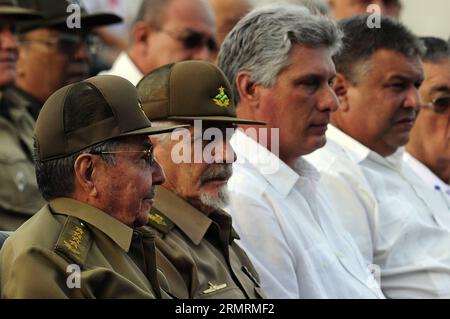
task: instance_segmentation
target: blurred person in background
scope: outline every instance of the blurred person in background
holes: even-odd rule
[[[9,86],[13,85],[16,77],[16,64],[18,57],[18,44],[16,40],[16,34],[17,24],[21,22],[42,17],[35,11],[16,6],[13,1],[1,0],[0,5],[0,138],[1,142],[0,147],[0,192],[0,230],[14,231],[28,215],[33,213],[33,207],[38,207],[44,202],[38,191],[31,160],[32,142],[27,136],[31,136],[34,126],[34,120],[28,112],[22,105],[14,103],[14,96],[10,94]]]
[[[110,26],[95,28],[93,31],[98,37],[102,44],[99,49],[93,57],[93,62],[91,68],[91,74],[96,74],[111,67],[113,63],[120,53],[128,48],[132,25],[134,22],[139,8],[141,4],[141,0],[84,0],[83,3],[88,12],[92,13],[101,12],[110,12],[119,16],[123,19],[122,23],[115,24]]]
[[[250,0],[208,0],[214,12],[216,21],[217,29],[217,42],[219,49],[223,41],[226,36],[232,29],[240,19],[244,16],[251,10],[253,6]],[[212,61],[215,61],[217,57],[218,49],[213,55]]]
[[[187,60],[211,60],[214,53],[217,49],[215,19],[211,8],[207,0],[143,0],[135,22],[132,28],[130,47],[121,53],[114,63],[111,69],[100,74],[120,75],[136,85],[144,75],[165,64]]]
[[[368,13],[367,11],[368,7],[372,4],[378,5],[381,11],[381,14],[394,18],[399,19],[402,8],[401,0],[328,0],[328,2],[336,19],[339,20],[353,16]]]

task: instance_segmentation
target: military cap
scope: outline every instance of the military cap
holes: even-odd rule
[[[65,157],[102,142],[122,137],[141,135],[150,135],[170,132],[177,128],[187,127],[185,125],[159,128],[151,127],[151,123],[145,115],[141,107],[136,88],[126,79],[111,75],[101,75],[61,88],[51,95],[44,105],[37,120],[34,135],[38,150],[37,155],[37,160],[44,161]],[[88,105],[92,114],[80,124],[74,126],[75,114],[81,106],[85,107]]]
[[[20,20],[31,19],[42,18],[42,15],[36,11],[17,6],[17,2],[14,0],[0,0],[0,16],[4,17],[5,16],[12,17],[13,19]]]
[[[80,18],[81,28],[84,30],[90,29],[94,27],[107,25],[122,22],[122,18],[112,13],[101,13],[89,14],[79,1],[73,0],[17,0],[20,6],[39,11],[43,13],[43,18],[25,23],[19,26],[19,32],[25,32],[39,28],[53,28],[66,30],[70,30],[66,23],[73,13],[67,10],[70,5],[75,4],[79,6],[80,10]]]
[[[235,105],[232,97],[230,84],[223,72],[217,67],[209,62],[199,61],[184,61],[166,65],[157,69],[144,77],[137,86],[145,114],[151,120],[162,120],[189,121],[198,120],[220,122],[226,122],[242,124],[258,124],[263,125],[267,123],[237,118]]]

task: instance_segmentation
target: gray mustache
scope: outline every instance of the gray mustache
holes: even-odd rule
[[[215,180],[228,180],[232,175],[233,170],[232,169],[232,164],[228,164],[224,163],[226,164],[215,164],[214,166],[210,166],[200,177],[200,184],[202,185],[208,182]]]

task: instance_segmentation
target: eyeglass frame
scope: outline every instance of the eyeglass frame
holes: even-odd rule
[[[93,54],[97,53],[99,51],[100,41],[97,37],[91,34],[75,35],[64,33],[58,35],[50,37],[46,39],[32,38],[28,38],[23,34],[18,35],[18,40],[19,44],[24,43],[30,43],[34,42],[41,43],[56,50],[60,53],[75,54],[82,44],[86,44],[90,53]],[[70,49],[72,50],[64,49],[61,43],[61,39],[66,40],[66,44],[68,41],[74,47]],[[76,38],[79,39],[76,41],[71,41]]]
[[[158,29],[158,31],[164,33],[168,35],[172,38],[182,43],[184,48],[188,50],[198,49],[199,48],[205,46],[212,52],[218,51],[218,43],[214,37],[206,37],[203,33],[199,32],[189,29],[185,30],[184,33],[178,34],[174,31],[166,29]],[[196,43],[189,45],[188,40],[192,35],[197,37]]]
[[[95,155],[118,154],[123,153],[141,153],[146,154],[146,162],[151,166],[153,166],[157,163],[154,157],[153,152],[154,149],[152,144],[150,144],[146,145],[147,149],[146,150],[126,151],[91,151],[88,153]]]
[[[438,114],[442,114],[446,112],[450,107],[450,96],[443,96],[445,97],[440,97],[435,99],[430,102],[424,104],[423,107],[431,109],[436,113]],[[441,107],[436,104],[439,100],[447,100],[447,104],[443,106],[442,107],[442,109],[438,109],[435,107]]]

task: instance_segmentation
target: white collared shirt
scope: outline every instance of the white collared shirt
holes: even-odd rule
[[[314,168],[301,158],[297,162],[294,171],[273,154],[238,130],[231,141],[239,160],[235,163],[233,175],[229,182],[230,196],[230,204],[228,210],[233,217],[233,224],[241,238],[241,243],[252,260],[260,276],[263,289],[270,298],[384,298],[378,286],[352,238],[344,229],[334,214],[321,187],[320,176]],[[255,154],[255,150],[266,160],[276,161],[279,168],[277,172],[267,173]]]
[[[327,134],[328,141],[325,147],[308,156],[306,160],[318,167],[334,201],[341,204],[336,207],[345,208],[347,201],[343,198],[343,194],[351,194],[353,207],[338,210],[345,227],[353,235],[367,262],[378,265],[381,270],[381,287],[386,296],[392,298],[434,298],[439,297],[450,298],[450,212],[446,204],[438,193],[425,186],[423,182],[403,161],[403,149],[398,150],[394,155],[384,158],[336,128],[330,125]]]
[[[141,79],[142,79],[144,75],[142,73],[133,62],[130,58],[126,52],[122,52],[113,64],[110,70],[100,72],[99,75],[113,75],[120,76],[126,79],[136,86]]]
[[[403,158],[409,167],[425,182],[428,187],[430,187],[441,194],[444,199],[447,203],[450,209],[450,185],[441,180],[438,176],[433,173],[428,167],[407,152],[405,152]]]

